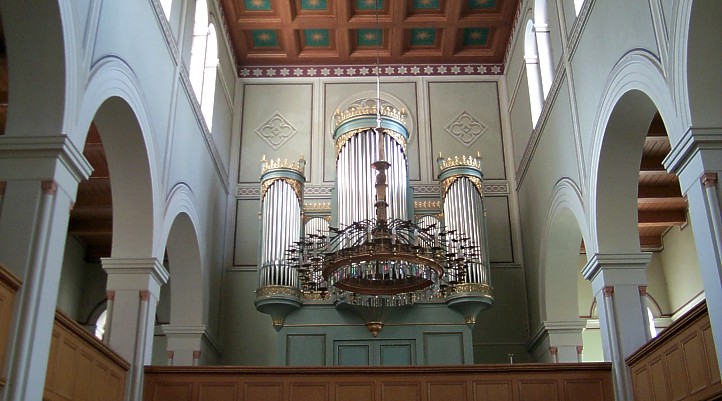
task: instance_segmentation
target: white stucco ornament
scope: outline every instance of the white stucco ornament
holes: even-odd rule
[[[466,111],[463,111],[445,127],[445,131],[452,137],[460,142],[464,147],[468,148],[482,136],[488,129],[483,123],[479,121]]]
[[[294,135],[299,131],[293,126],[278,112],[276,112],[265,122],[257,128],[254,132],[259,135],[262,139],[270,145],[272,149],[277,150]]]

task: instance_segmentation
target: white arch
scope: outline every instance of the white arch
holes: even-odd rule
[[[541,241],[539,257],[540,269],[538,288],[540,289],[540,316],[542,320],[571,320],[578,317],[576,287],[578,264],[578,258],[573,257],[569,260],[560,260],[572,255],[578,255],[580,243],[579,237],[583,238],[586,244],[589,240],[589,234],[582,192],[576,183],[570,178],[564,177],[556,183],[547,213]],[[563,295],[567,298],[562,302],[556,302],[552,305],[552,296]],[[559,312],[557,316],[549,316],[549,309]],[[559,316],[559,313],[567,315]]]
[[[91,122],[102,114],[110,114],[119,113],[123,116],[106,116],[120,120],[108,124],[111,130],[121,131],[116,135],[103,135],[103,128],[99,126],[111,173],[111,187],[113,192],[114,210],[114,231],[113,257],[150,257],[155,256],[162,260],[163,250],[157,246],[161,224],[159,209],[159,180],[151,126],[143,95],[139,89],[141,87],[129,66],[122,60],[112,55],[99,60],[92,66],[79,108],[77,124],[71,132],[73,142],[82,147]],[[105,106],[114,108],[113,113],[104,113]],[[132,131],[138,131],[136,136]]]
[[[204,264],[206,260],[204,238],[201,234],[200,220],[196,207],[195,197],[191,188],[186,183],[178,183],[172,189],[167,197],[162,235],[166,242],[170,274],[171,308],[171,317],[170,324],[176,326],[198,326],[206,323],[208,310],[208,271]]]
[[[681,123],[676,114],[669,88],[663,74],[660,63],[653,54],[645,50],[635,50],[624,55],[616,64],[610,73],[595,117],[593,132],[593,147],[591,152],[589,185],[587,189],[588,221],[590,237],[586,244],[588,253],[600,252],[600,225],[609,225],[609,219],[600,217],[600,197],[612,198],[615,194],[610,193],[609,182],[600,182],[601,174],[610,175],[600,167],[603,162],[612,163],[611,159],[602,157],[604,150],[611,151],[611,147],[622,145],[618,141],[610,140],[608,133],[620,128],[609,127],[614,111],[622,113],[625,108],[629,109],[630,106],[620,106],[620,101],[634,105],[635,110],[628,118],[640,118],[644,120],[649,114],[649,121],[654,113],[658,111],[662,117],[673,146],[680,139]],[[640,140],[640,148],[626,146],[620,149],[635,152],[640,149],[643,138],[627,136],[626,141]],[[618,168],[629,168],[621,163],[616,161]],[[637,221],[635,215],[624,221]],[[645,121],[634,121],[634,124],[641,124]],[[624,240],[620,237],[618,243]]]

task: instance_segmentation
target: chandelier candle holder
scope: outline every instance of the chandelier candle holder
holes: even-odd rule
[[[445,229],[449,232],[464,232],[465,236],[458,241],[449,244],[451,250],[460,248],[473,249],[472,254],[462,270],[450,271],[447,280],[448,287],[444,294],[447,305],[463,314],[467,325],[472,326],[476,323],[476,315],[493,304],[493,299],[489,268],[488,243],[486,228],[486,213],[483,203],[481,156],[477,153],[476,157],[464,156],[444,159],[440,154],[437,160],[440,170],[439,179],[442,189],[442,203]]]
[[[299,240],[302,232],[302,214],[305,161],[302,155],[298,162],[283,160],[266,160],[265,154],[262,159],[261,192],[261,251],[255,305],[258,310],[271,316],[274,328],[280,330],[287,315],[302,306],[302,293],[297,269],[291,268],[292,262],[288,260],[286,250]]]

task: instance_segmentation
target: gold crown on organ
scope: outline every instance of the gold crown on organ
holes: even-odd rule
[[[473,168],[481,171],[481,157],[478,151],[476,156],[470,156],[462,155],[461,158],[458,156],[454,156],[454,158],[449,157],[445,159],[442,156],[440,151],[438,159],[438,163],[441,171],[444,171],[451,168],[465,166]]]
[[[306,162],[303,155],[301,155],[298,161],[290,161],[287,159],[283,159],[283,160],[279,158],[275,160],[273,159],[267,160],[265,155],[263,155],[261,161],[262,168],[261,170],[261,174],[264,174],[272,170],[281,169],[288,169],[293,170],[301,174],[305,174],[304,173]]]
[[[370,106],[361,106],[353,105],[343,111],[337,110],[334,115],[336,126],[343,124],[346,121],[355,117],[373,115],[377,115],[377,106],[374,105]],[[385,116],[398,121],[405,125],[407,124],[407,114],[405,108],[398,109],[389,105],[381,106],[378,115]]]

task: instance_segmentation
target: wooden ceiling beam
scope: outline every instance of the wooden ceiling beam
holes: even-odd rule
[[[662,211],[638,211],[638,227],[653,227],[676,226],[684,225],[687,221],[685,210],[666,210]]]
[[[640,247],[642,251],[661,251],[663,247],[662,235],[654,235],[650,236],[639,236],[640,243]]]
[[[668,185],[664,186],[646,185],[638,185],[638,198],[641,200],[649,199],[666,198],[678,198],[682,197],[681,191],[679,185]]]

